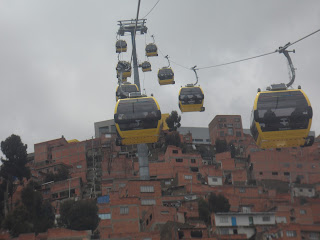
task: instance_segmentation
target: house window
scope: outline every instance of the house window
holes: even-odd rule
[[[233,128],[228,128],[228,132],[227,130],[229,136],[233,136],[234,135],[233,130]]]
[[[284,163],[284,167],[290,167],[290,164],[288,163]]]
[[[228,129],[229,128],[233,128],[233,124],[227,124]]]
[[[309,236],[310,239],[314,240],[318,240],[320,236],[319,233],[310,233]]]
[[[196,163],[196,160],[195,159],[191,159],[191,163]]]
[[[234,118],[235,123],[236,122],[240,122],[240,118]]]
[[[178,150],[172,150],[172,153],[177,154],[178,154]]]
[[[228,217],[226,216],[221,216],[219,220],[220,223],[228,223]]]
[[[241,132],[240,131],[236,131],[236,135],[237,137],[241,137]]]
[[[176,162],[183,162],[183,159],[179,158],[178,159],[177,157]]]
[[[81,169],[82,167],[82,165],[77,165],[77,169]]]
[[[157,202],[153,199],[142,199],[141,201],[141,205],[155,205],[156,203]]]
[[[197,167],[190,167],[190,170],[193,172],[198,172],[199,170],[199,168]]]
[[[249,206],[242,206],[241,210],[242,208],[242,212],[247,213],[251,213],[251,207]],[[249,218],[250,220],[250,217]]]
[[[161,214],[169,214],[169,211],[161,211]]]
[[[312,192],[312,189],[308,189],[308,192]]]
[[[229,235],[229,229],[227,228],[220,228],[220,235]]]
[[[143,193],[147,193],[154,192],[154,186],[140,186],[140,192]]]
[[[306,214],[306,210],[302,209],[301,208],[300,213],[301,215],[305,215]]]
[[[167,181],[165,181],[165,185],[171,185],[171,181],[169,180]]]
[[[246,191],[246,189],[244,188],[239,188],[239,192],[241,193],[245,193]]]
[[[200,230],[194,230],[193,232],[192,230],[190,234],[191,238],[202,238],[202,231]]]
[[[272,175],[277,176],[278,174],[278,172],[272,172]]]
[[[263,172],[259,172],[259,175],[263,175]]]
[[[269,222],[270,220],[270,216],[263,216],[262,218],[263,222]]]
[[[224,133],[224,131],[220,131],[220,135],[221,137],[225,136]]]
[[[127,215],[129,211],[129,208],[127,207],[120,207],[120,214],[123,215]]]
[[[195,142],[203,142],[203,139],[194,139]]]
[[[211,179],[212,182],[217,182],[219,180],[217,178],[213,177]]]
[[[302,164],[297,164],[297,168],[302,168]]]
[[[289,237],[296,237],[297,235],[296,231],[286,231],[286,236]]]
[[[290,176],[290,172],[284,172],[284,176]]]
[[[101,220],[110,219],[111,219],[111,214],[109,213],[106,213],[102,214],[98,214],[98,215]]]
[[[183,177],[187,180],[192,180],[192,175],[186,175]]]
[[[223,128],[223,124],[221,123],[219,123],[219,128],[222,129]]]

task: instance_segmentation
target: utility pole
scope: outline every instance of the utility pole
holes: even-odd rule
[[[138,20],[132,19],[134,20],[126,20],[118,21],[119,23],[118,22],[119,27],[118,34],[122,36],[126,33],[130,33],[131,34],[132,46],[132,56],[134,75],[134,84],[136,84],[138,88],[140,93],[141,93],[140,83],[139,76],[137,60],[136,49],[136,43],[135,38],[138,31],[141,35],[147,33],[147,27],[145,26],[146,20],[147,19],[136,19]],[[148,180],[150,179],[149,170],[148,153],[148,149],[147,144],[137,144],[138,153],[140,180]]]

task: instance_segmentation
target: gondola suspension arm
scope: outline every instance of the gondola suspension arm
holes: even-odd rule
[[[286,85],[287,88],[290,87],[293,83],[295,79],[295,69],[292,62],[291,58],[289,54],[289,52],[291,52],[295,53],[295,50],[290,51],[286,50],[291,44],[290,42],[288,43],[283,47],[279,47],[279,50],[276,50],[280,53],[283,53],[287,59],[289,64],[290,68],[292,74],[290,82],[287,84]]]
[[[165,57],[168,61],[168,69],[170,66],[169,56],[167,54]]]
[[[193,70],[196,76],[196,83],[192,85],[195,86],[198,82],[198,76],[196,70],[197,70],[196,67],[198,66],[195,66],[190,69]]]

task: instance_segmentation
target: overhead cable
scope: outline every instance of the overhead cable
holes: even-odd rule
[[[143,19],[147,17],[149,15],[159,2],[161,0],[158,0],[156,3],[151,9],[143,18]]]
[[[188,67],[186,67],[180,64],[175,62],[176,61],[172,61],[170,57],[170,61],[175,64],[183,68],[190,70],[190,68]],[[164,55],[161,50],[162,49],[158,48],[159,51],[164,58],[166,58],[167,55]]]
[[[271,52],[264,54],[253,57],[243,59],[239,60],[226,63],[214,65],[205,67],[198,68],[195,70],[200,70],[204,69],[217,67],[231,64],[240,62],[250,60],[252,59],[261,57],[276,53],[278,51],[273,51],[275,52]]]
[[[298,42],[303,40],[320,31],[320,29],[319,29],[315,31],[302,38],[301,38],[296,41],[295,42],[286,44],[285,47],[281,47],[272,52],[267,53],[256,56],[243,59],[238,60],[225,63],[214,65],[203,67],[198,68],[195,70],[200,70],[205,69],[218,67],[222,66],[236,63],[253,59],[257,58],[262,57],[273,54],[277,52],[281,53],[281,51],[285,48],[289,47]],[[190,70],[190,68],[188,68],[177,63],[171,60],[171,62],[182,67]]]
[[[312,35],[320,31],[320,29],[317,30],[310,34],[292,43],[287,43],[289,44],[285,46],[288,47],[289,47],[300,41],[305,39],[306,38],[307,38]],[[279,51],[278,49],[277,51]]]

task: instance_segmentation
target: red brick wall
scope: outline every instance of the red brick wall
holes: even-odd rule
[[[209,123],[209,134],[211,141],[211,142],[214,146],[216,140],[218,139],[222,140],[226,140],[228,144],[231,140],[235,140],[237,141],[244,138],[243,136],[243,132],[241,116],[239,115],[216,115],[213,120]],[[232,136],[228,135],[228,128],[234,129],[233,130],[233,134]],[[237,137],[236,134],[237,130],[241,133],[241,137]],[[240,128],[236,128],[236,124],[240,124]],[[220,136],[220,132],[224,132],[224,136]],[[239,122],[235,121],[236,118],[241,120]],[[228,127],[227,124],[232,124],[232,127]],[[225,121],[220,121],[220,119],[225,119]],[[218,124],[222,124],[222,128],[220,125]]]

